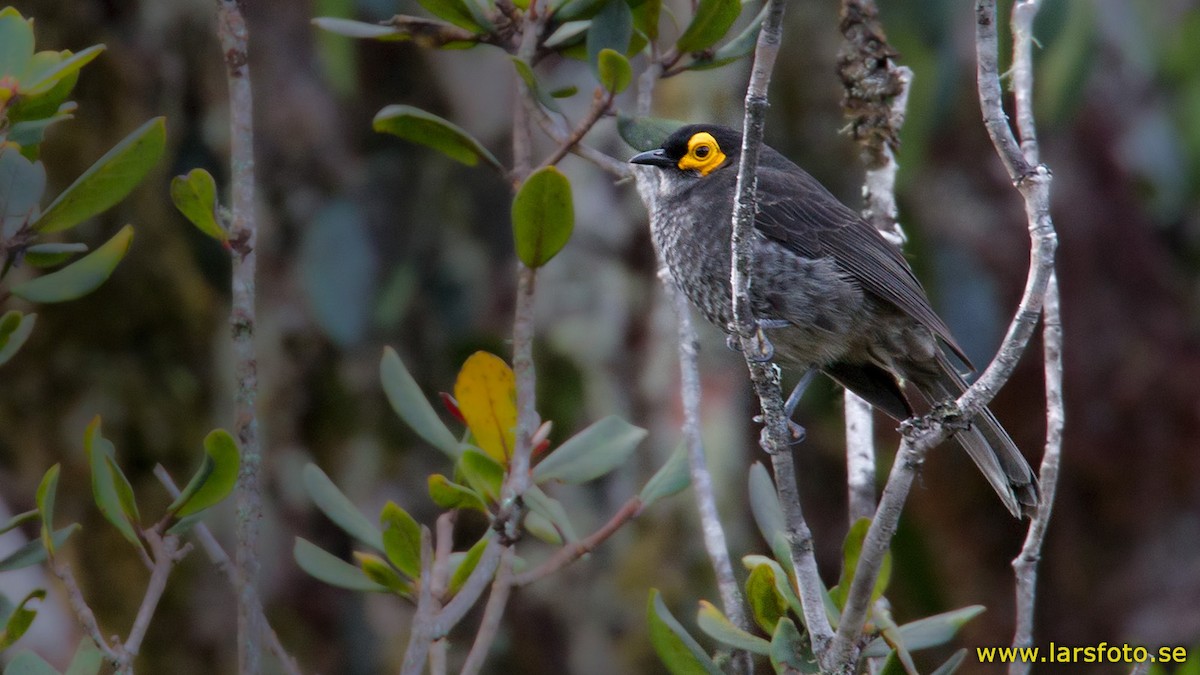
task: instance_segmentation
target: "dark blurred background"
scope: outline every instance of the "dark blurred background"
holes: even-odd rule
[[[352,544],[311,507],[298,483],[307,461],[318,462],[369,515],[392,498],[430,525],[437,512],[425,493],[425,476],[450,467],[392,415],[377,381],[382,345],[394,345],[427,392],[449,391],[464,356],[482,347],[507,357],[515,275],[504,180],[370,130],[371,116],[389,102],[416,105],[455,120],[507,160],[513,77],[508,58],[490,47],[444,53],[322,35],[308,24],[313,16],[336,15],[372,20],[421,11],[412,0],[247,1],[256,117],[260,234],[260,411],[268,452],[263,594],[272,623],[308,672],[372,673],[396,670],[411,612],[401,601],[334,590],[299,572],[289,553],[296,534],[348,556]],[[1061,483],[1041,568],[1036,634],[1038,643],[1183,645],[1200,650],[1200,357],[1196,304],[1200,280],[1200,10],[1189,0],[1069,0],[1045,3],[1037,24],[1037,106],[1043,160],[1051,167],[1066,341],[1067,428]],[[77,120],[55,127],[42,149],[54,194],[145,118],[167,116],[169,157],[127,201],[78,232],[95,244],[129,221],[139,228],[132,252],[101,291],[73,303],[42,307],[34,337],[0,375],[0,507],[14,513],[31,508],[38,480],[49,464],[63,462],[60,518],[85,524],[67,548],[106,633],[126,633],[144,589],[146,570],[92,506],[81,442],[85,424],[98,412],[147,512],[168,503],[149,471],[162,462],[180,479],[192,471],[205,432],[232,423],[227,256],[172,209],[166,192],[170,177],[197,166],[227,178],[227,96],[211,1],[17,0],[15,7],[35,19],[39,48],[75,49],[103,41],[109,48],[80,77]],[[674,326],[658,290],[644,211],[634,191],[572,156],[561,164],[574,183],[578,222],[573,240],[540,275],[538,317],[539,408],[560,440],[604,415],[616,413],[652,431],[633,462],[597,486],[559,491],[581,533],[595,528],[641,485],[679,441]],[[1023,209],[985,135],[974,89],[973,12],[969,2],[880,0],[881,17],[900,58],[916,75],[902,139],[899,197],[910,257],[948,323],[977,364],[988,361],[1019,298],[1029,257]],[[670,607],[690,626],[697,598],[716,598],[690,492],[657,505],[586,560],[515,595],[489,667],[492,673],[662,673],[648,643],[644,612],[648,587],[661,588]],[[1025,529],[1010,518],[964,455],[951,444],[932,452],[901,522],[891,599],[899,621],[971,604],[987,605],[954,646],[1009,644],[1014,607],[1011,569]],[[837,2],[792,2],[771,96],[767,141],[808,169],[851,205],[857,205],[862,169],[839,107]],[[196,552],[176,570],[143,652],[143,672],[235,672],[234,597],[222,577]],[[746,467],[761,458],[741,359],[706,327],[702,347],[706,439],[733,555],[766,552],[747,511]],[[809,392],[798,416],[811,432],[797,454],[802,493],[826,580],[836,579],[846,515],[840,393],[824,382]],[[665,80],[656,92],[656,115],[740,125],[747,66],[743,63]],[[992,407],[1034,464],[1041,458],[1044,423],[1040,346],[1036,341]],[[50,601],[25,642],[61,665],[79,630]],[[585,65],[563,61],[540,70],[550,84],[586,83],[566,108],[577,120],[591,87]],[[631,154],[605,119],[588,141],[622,159]],[[20,598],[27,584],[57,585],[32,573],[0,576],[3,593]],[[885,475],[897,437],[880,418],[881,477]],[[230,542],[231,508],[208,520]],[[484,524],[465,523],[459,546],[468,546]],[[465,651],[474,625],[469,619],[453,643]],[[964,672],[1000,672],[969,659]]]

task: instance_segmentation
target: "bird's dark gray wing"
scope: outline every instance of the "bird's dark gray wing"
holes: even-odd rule
[[[764,158],[758,173],[759,205],[755,226],[760,233],[807,258],[832,257],[841,268],[866,291],[893,305],[925,326],[942,340],[968,367],[971,363],[954,340],[948,328],[931,307],[924,291],[901,252],[855,212],[844,205],[811,176],[778,154]]]

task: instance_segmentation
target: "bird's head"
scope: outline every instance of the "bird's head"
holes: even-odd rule
[[[638,154],[630,159],[630,163],[635,164],[659,167],[671,173],[699,178],[730,168],[736,174],[736,158],[741,151],[742,134],[727,127],[707,124],[686,125],[670,135],[659,148]]]

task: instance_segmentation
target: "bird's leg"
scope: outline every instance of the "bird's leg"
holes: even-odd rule
[[[754,348],[746,358],[757,363],[763,363],[772,360],[774,353],[774,347],[765,333],[765,329],[774,329],[785,328],[791,325],[788,321],[776,319],[757,319],[755,329],[751,338]],[[729,348],[735,351],[742,351],[741,342],[735,325],[731,324],[726,337],[726,343]]]
[[[796,445],[803,442],[806,437],[806,429],[791,418],[797,405],[804,392],[811,383],[817,372],[817,368],[810,368],[803,375],[789,395],[784,405],[784,413],[788,425],[790,438],[789,445]],[[753,418],[755,422],[763,423],[764,418],[761,414]],[[766,429],[764,428],[761,433],[765,435]]]

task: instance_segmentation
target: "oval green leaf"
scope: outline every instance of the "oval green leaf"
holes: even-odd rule
[[[741,12],[741,0],[699,0],[696,12],[688,26],[676,42],[676,49],[682,53],[698,52],[707,49],[717,43],[730,29]]]
[[[651,642],[660,659],[672,675],[723,675],[721,671],[695,639],[688,633],[666,607],[658,590],[651,588],[647,611]]]
[[[32,162],[20,153],[20,149],[6,144],[0,144],[0,185],[4,186],[4,199],[0,206],[0,238],[7,239],[13,237],[35,214],[45,189],[46,175],[44,166],[39,162]]]
[[[739,34],[709,56],[705,54],[688,64],[687,68],[693,70],[703,70],[715,68],[734,62],[753,53],[756,47],[758,34],[765,19],[769,7],[766,4],[752,22]]]
[[[40,537],[43,545],[52,556],[55,551],[54,542],[52,537],[53,529],[53,516],[58,480],[60,473],[60,465],[55,463],[44,475],[37,489],[35,498],[38,511],[41,515],[42,524]]]
[[[41,268],[58,266],[77,254],[86,253],[88,249],[87,245],[82,243],[46,243],[32,245],[25,250],[23,262],[29,266]]]
[[[472,509],[487,514],[488,510],[486,505],[481,496],[470,488],[453,482],[441,474],[434,474],[428,477],[428,488],[431,499],[441,508],[449,510],[461,508]]]
[[[686,446],[681,443],[675,450],[664,464],[650,479],[643,488],[639,495],[644,508],[658,500],[678,493],[690,486],[691,475]]]
[[[356,551],[352,553],[366,577],[372,581],[400,595],[412,599],[414,588],[412,584],[402,578],[397,571],[382,558],[377,555]]]
[[[401,507],[389,500],[382,510],[380,518],[383,529],[382,539],[385,553],[389,561],[404,574],[413,579],[419,578],[421,573],[421,529],[418,523]]]
[[[769,657],[775,672],[819,673],[820,669],[812,653],[811,646],[802,636],[800,632],[790,618],[785,617],[779,621],[772,635]]]
[[[18,77],[25,72],[34,52],[34,36],[32,20],[25,19],[17,10],[11,7],[5,7],[0,13],[0,77],[10,76]]]
[[[586,49],[588,61],[593,66],[593,72],[598,73],[598,56],[603,49],[611,49],[623,54],[629,49],[633,28],[633,18],[631,10],[625,0],[607,0],[601,9],[593,18],[586,37]]]
[[[556,480],[572,484],[584,483],[606,474],[626,462],[636,447],[646,436],[648,432],[615,416],[611,416],[596,422],[563,443],[535,467],[533,474],[536,483]]]
[[[41,513],[37,508],[15,515],[2,525],[0,525],[0,535],[12,530],[21,525],[27,522],[40,519]]]
[[[94,501],[104,517],[131,543],[140,548],[144,548],[127,512],[131,509],[132,491],[124,475],[113,471],[115,450],[113,444],[101,435],[101,418],[97,415],[86,428],[84,440],[84,448],[90,467]]]
[[[205,453],[201,466],[180,495],[168,509],[178,517],[182,518],[202,511],[224,500],[233,490],[237,481],[240,465],[240,452],[236,442],[230,433],[223,429],[214,429],[205,438],[203,442]]]
[[[562,539],[568,542],[575,542],[578,538],[564,506],[560,501],[549,496],[538,485],[532,485],[524,496],[526,504],[529,508],[531,513],[536,513],[542,516],[555,528]]]
[[[752,568],[745,585],[746,589],[746,599],[751,611],[751,615],[760,629],[769,634],[774,633],[780,620],[786,616],[788,609],[788,603],[776,588],[776,579],[773,569],[767,565],[757,565]]]
[[[839,609],[844,609],[850,587],[853,581],[864,542],[871,523],[870,518],[862,517],[853,523],[845,538],[843,546],[843,563],[838,585],[830,591],[830,596]],[[885,591],[890,580],[892,557],[888,550],[884,555],[872,594],[871,603],[875,602]]]
[[[984,611],[985,607],[978,604],[925,618],[900,626],[899,633],[906,650],[915,651],[944,644],[954,637],[958,630],[969,621]],[[862,652],[863,657],[886,656],[891,648],[884,639],[876,638]]]
[[[752,514],[757,525],[765,541],[772,542],[777,535],[786,531],[786,524],[783,510],[778,498],[774,483],[764,466],[758,461],[750,468],[749,477],[748,494],[750,498]]]
[[[779,597],[783,599],[789,608],[799,617],[803,617],[803,610],[802,605],[792,585],[791,579],[776,560],[760,555],[746,555],[742,560],[744,567],[752,572],[759,567],[769,567],[775,586],[775,590]]]
[[[0,366],[11,359],[27,340],[35,325],[37,317],[36,313],[24,314],[16,310],[11,310],[0,317]]]
[[[446,120],[431,113],[406,105],[389,105],[379,111],[372,122],[375,131],[390,134],[438,150],[452,159],[470,166],[475,166],[481,160],[499,170],[503,170],[498,160],[481,144],[463,129]]]
[[[573,202],[570,184],[566,176],[553,166],[537,170],[523,183],[513,203],[512,212],[515,245],[518,257],[527,267],[534,268],[542,266],[556,255],[566,244],[572,233],[574,221]]]
[[[46,233],[68,229],[89,218],[106,210],[120,201],[141,181],[162,155],[165,145],[165,118],[159,117],[147,122],[130,134],[98,160],[54,200],[32,225],[34,230]]]
[[[335,17],[318,17],[311,20],[312,25],[328,32],[347,37],[363,39],[372,39],[386,41],[397,41],[405,39],[407,35],[395,26],[376,24]]]
[[[477,566],[487,546],[492,539],[490,529],[487,534],[474,544],[466,553],[452,572],[448,585],[448,592],[451,597],[458,592]]]
[[[102,44],[97,44],[62,59],[55,65],[29,73],[21,80],[19,90],[22,95],[34,97],[47,93],[57,85],[60,81],[77,73],[83,67],[96,58],[106,47]]]
[[[701,630],[718,641],[738,649],[761,655],[768,655],[770,651],[770,643],[766,640],[741,629],[737,627],[713,605],[709,601],[701,600],[697,618],[697,623]]]
[[[192,169],[187,175],[173,177],[170,187],[170,196],[177,209],[204,234],[223,242],[227,241],[228,235],[217,219],[216,185],[213,177],[206,169]]]
[[[106,281],[126,254],[132,242],[134,231],[131,225],[126,225],[108,241],[86,256],[59,270],[15,285],[10,289],[12,294],[31,302],[48,303],[62,302],[77,299],[93,291]]]
[[[46,591],[42,589],[34,589],[21,601],[8,617],[4,629],[0,633],[0,651],[5,650],[22,637],[31,625],[37,613],[36,609],[26,608],[32,600],[45,601]]]
[[[323,471],[317,465],[309,463],[303,470],[302,477],[305,489],[314,503],[331,521],[348,534],[359,541],[372,547],[378,551],[384,551],[382,532],[366,518],[345,494],[341,492]]]
[[[553,96],[545,92],[538,81],[531,67],[519,58],[514,56],[511,59],[518,74],[526,86],[540,104],[547,109],[555,112],[562,113],[562,110]]]
[[[40,537],[28,542],[0,560],[0,572],[14,570],[39,564],[47,559],[47,550]],[[56,551],[61,548],[72,534],[81,527],[77,522],[53,532],[51,539],[53,547]]]
[[[390,589],[369,579],[360,568],[346,562],[322,549],[311,542],[297,536],[293,549],[293,557],[299,567],[311,576],[332,586],[360,592],[389,592]]]
[[[486,33],[484,26],[477,21],[467,4],[473,0],[417,0],[421,6],[435,16],[474,33]]]
[[[559,546],[563,544],[563,538],[561,534],[551,521],[539,513],[531,510],[526,516],[522,524],[526,532],[541,541],[554,546]]]
[[[597,58],[598,79],[605,89],[614,94],[618,94],[624,91],[632,81],[632,68],[627,58],[615,50],[606,47],[600,51]]]
[[[457,460],[463,451],[454,436],[442,421],[411,375],[407,370],[395,350],[390,347],[385,347],[380,366],[381,383],[391,406],[396,413],[416,434],[451,458]]]
[[[458,469],[470,487],[492,502],[498,502],[504,475],[504,470],[499,463],[484,453],[473,449],[468,449],[463,453],[458,462]]]

